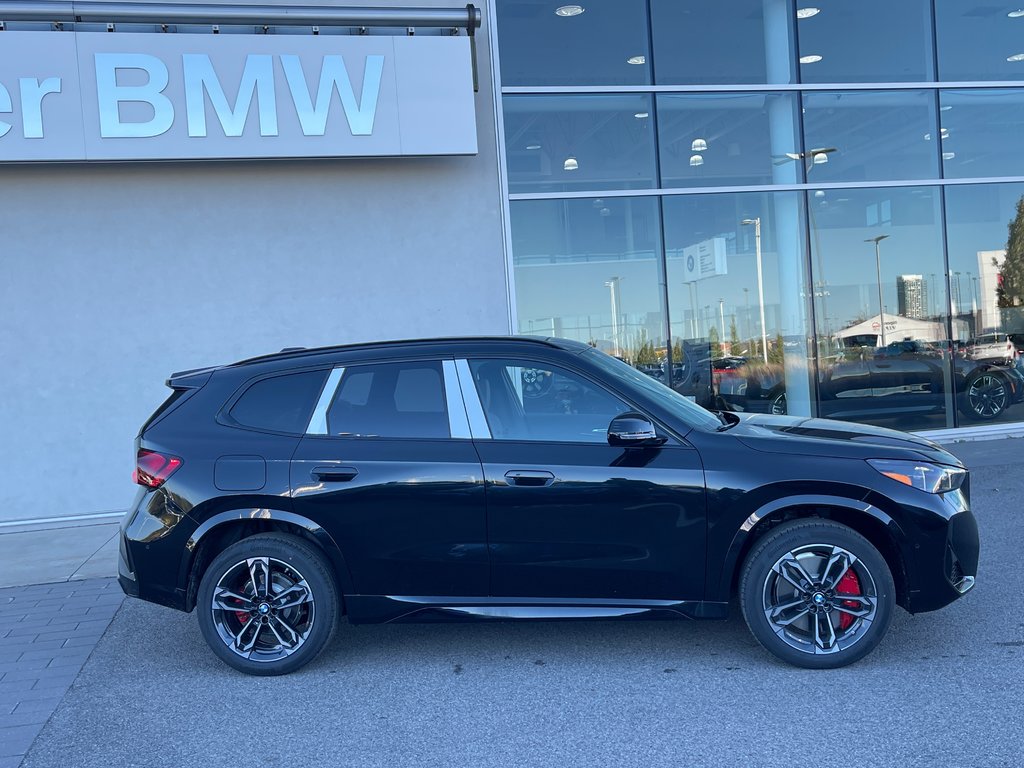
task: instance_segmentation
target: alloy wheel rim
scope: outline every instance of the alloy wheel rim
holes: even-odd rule
[[[870,628],[877,614],[877,592],[873,578],[864,563],[849,551],[831,544],[810,544],[787,552],[772,567],[765,580],[763,588],[763,610],[770,627],[781,640],[798,651],[814,655],[832,654],[846,650],[861,640]],[[843,586],[852,581],[858,585],[859,594],[852,594]]]
[[[290,656],[302,647],[312,631],[315,615],[315,602],[312,590],[300,572],[293,566],[283,561],[267,557],[254,557],[240,561],[226,571],[215,586],[210,606],[214,625],[222,641],[236,655],[255,662],[274,662]]]
[[[976,378],[969,388],[968,395],[971,409],[979,416],[994,416],[999,414],[1005,407],[1006,392],[1004,387],[993,375],[986,374]]]
[[[787,415],[787,399],[785,393],[781,393],[774,398],[771,405],[772,415]]]

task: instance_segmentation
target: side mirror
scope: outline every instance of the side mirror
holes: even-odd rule
[[[611,422],[608,429],[608,443],[613,446],[634,447],[641,447],[660,446],[666,442],[666,438],[658,437],[654,424],[644,415],[634,412],[628,412],[616,416]]]

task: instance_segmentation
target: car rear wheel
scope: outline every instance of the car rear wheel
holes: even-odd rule
[[[331,639],[337,623],[338,609],[337,590],[328,564],[315,548],[298,537],[282,534],[259,534],[242,540],[228,547],[213,560],[202,578],[197,597],[198,616],[201,632],[215,654],[235,669],[252,675],[278,675],[293,672],[313,660]]]
[[[966,416],[981,420],[990,420],[1000,416],[1009,404],[1009,392],[1007,384],[1001,375],[986,370],[970,379],[966,384],[964,395],[963,410]]]
[[[890,625],[895,599],[894,582],[884,558],[867,540],[848,527],[824,519],[804,519],[783,524],[772,530],[753,548],[743,565],[740,582],[741,609],[748,626],[760,644],[782,660],[800,667],[821,669],[842,667],[861,659],[877,646]]]

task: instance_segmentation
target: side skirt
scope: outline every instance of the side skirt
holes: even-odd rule
[[[728,617],[728,604],[708,601],[632,600],[585,598],[547,598],[347,595],[344,600],[349,620],[352,624],[400,622],[438,622],[499,620],[628,619],[724,619]]]

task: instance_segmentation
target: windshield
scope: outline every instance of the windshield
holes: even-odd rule
[[[583,353],[591,361],[610,374],[626,380],[652,398],[665,408],[676,414],[689,425],[713,432],[724,424],[718,417],[658,381],[638,371],[626,363],[595,349],[591,348]]]

